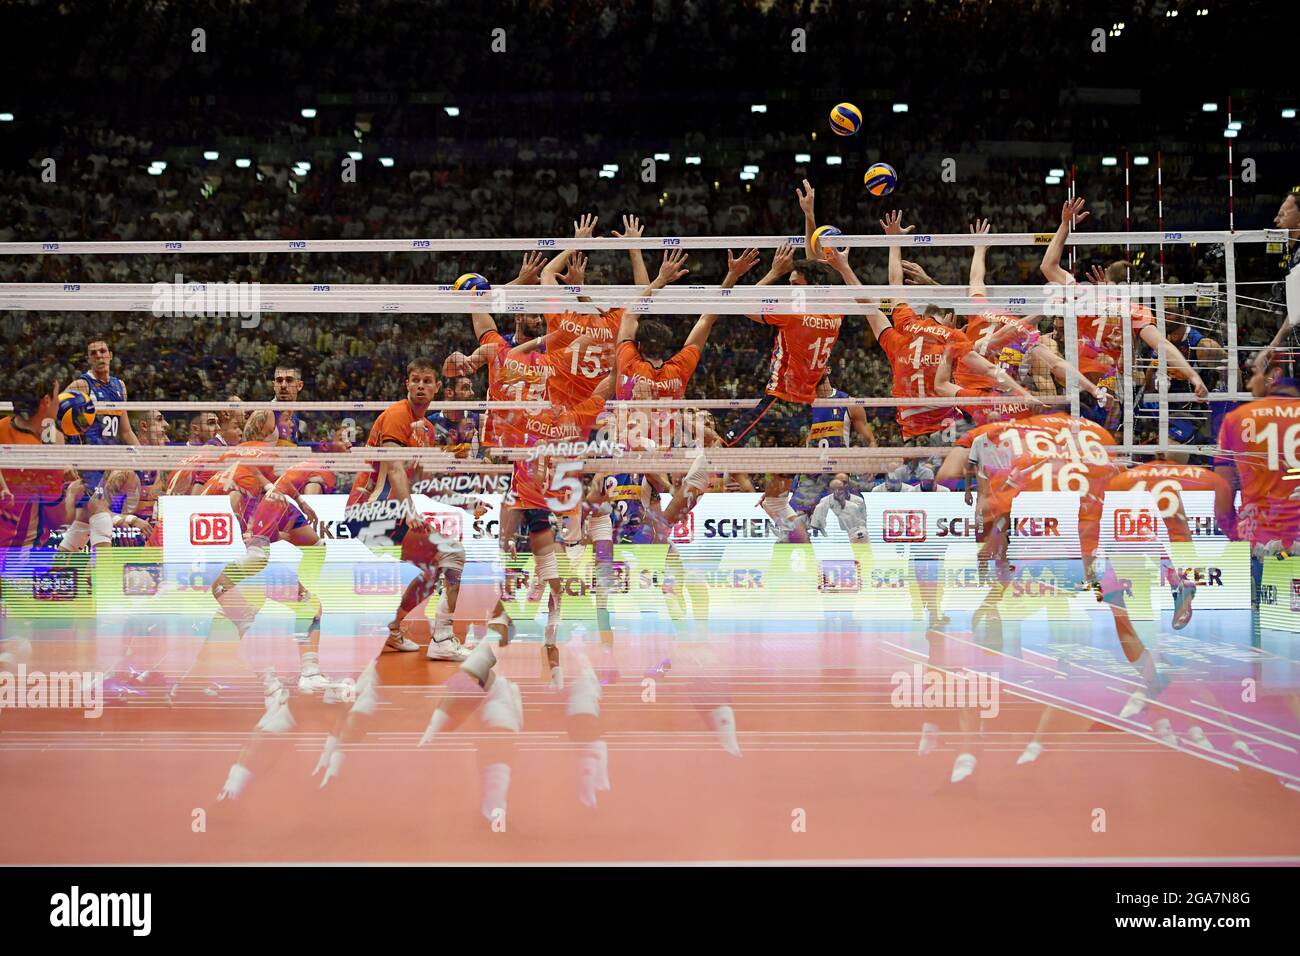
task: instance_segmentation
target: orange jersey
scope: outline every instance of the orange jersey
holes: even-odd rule
[[[2,473],[8,487],[18,501],[38,499],[42,500],[56,498],[63,493],[62,470],[4,469]],[[12,415],[0,419],[0,444],[22,444],[39,445],[43,444],[39,435],[17,428]]]
[[[516,509],[550,509],[547,498],[562,502],[558,511],[568,512],[581,505],[581,486],[576,474],[570,478],[578,488],[576,494],[566,480],[569,476],[557,471],[557,450],[545,447],[553,444],[585,442],[605,404],[605,398],[593,396],[571,409],[560,406],[551,406],[536,412],[519,411],[517,427],[524,433],[526,445],[535,447],[538,453],[536,458],[516,460],[507,506]]]
[[[880,336],[880,344],[888,357],[893,375],[893,397],[921,398],[935,396],[935,376],[946,349],[953,348],[952,362],[957,366],[972,347],[971,341],[963,332],[917,314],[906,304],[900,303],[893,308],[892,326]],[[954,406],[909,406],[897,408],[896,417],[905,439],[935,433],[957,414]]]
[[[265,485],[275,481],[275,474],[269,465],[259,465],[244,461],[239,461],[217,472],[205,481],[200,494],[205,495],[214,495],[227,494],[235,490],[251,497],[259,497],[263,494]],[[251,449],[247,452],[236,452],[229,457],[244,456],[255,457],[260,453],[254,449],[267,447],[268,443],[263,441],[241,442],[236,449]]]
[[[370,431],[366,443],[367,447],[379,447],[387,443],[394,443],[403,447],[433,447],[437,445],[435,430],[427,418],[415,412],[409,400],[405,399],[391,405],[377,418]],[[375,462],[370,471],[358,473],[351,488],[348,505],[356,504],[380,490],[375,487],[380,471],[381,463]],[[407,466],[408,478],[414,470],[413,466]]]
[[[1228,413],[1220,426],[1219,442],[1225,457],[1231,459],[1239,477],[1242,503],[1238,518],[1238,536],[1254,544],[1265,545],[1278,540],[1288,549],[1300,536],[1300,480],[1288,480],[1287,474],[1300,475],[1300,399],[1277,397],[1248,402]]]
[[[301,494],[308,484],[316,482],[322,485],[322,493],[332,493],[334,485],[333,472],[310,463],[294,464],[275,481],[275,490],[285,493]]]
[[[1235,522],[1234,507],[1234,492],[1228,481],[1209,468],[1162,460],[1132,466],[1114,476],[1108,486],[1108,491],[1147,492],[1155,499],[1160,516],[1168,520],[1182,513],[1182,495],[1189,491],[1208,491],[1214,493],[1214,511],[1221,529],[1228,531]]]
[[[816,386],[822,377],[839,334],[843,319],[842,315],[777,314],[762,316],[764,323],[778,328],[772,351],[766,393],[781,400],[811,405],[816,399]]]
[[[554,370],[554,364],[545,353],[537,351],[518,357],[509,356],[512,348],[509,342],[496,331],[489,331],[480,338],[480,345],[492,347],[493,351],[488,364],[488,401],[545,401],[548,395],[547,384]],[[485,427],[484,444],[493,447],[512,447],[522,443],[522,435],[509,429],[510,412],[489,412]]]
[[[1002,366],[1004,370],[1018,367],[1027,349],[1027,338],[1037,330],[1036,323],[1027,317],[987,310],[969,317],[964,332],[975,350],[994,364]],[[990,376],[974,371],[959,362],[954,371],[953,380],[959,386],[975,389],[996,390],[997,384]],[[997,348],[993,343],[996,336],[998,343]]]
[[[595,389],[610,373],[614,356],[614,349],[624,310],[613,309],[596,314],[569,312],[545,315],[548,336],[555,335],[548,346],[551,353],[558,356],[548,380],[548,393],[555,404],[575,406],[590,397]],[[579,337],[592,340],[575,350],[568,347]]]
[[[643,358],[635,342],[625,341],[618,345],[616,353],[618,373],[617,394],[620,399],[631,399],[636,383],[644,383],[653,389],[655,399],[678,400],[685,398],[686,386],[698,365],[701,357],[700,349],[692,345],[682,349],[657,368]]]
[[[1122,374],[1123,353],[1124,320],[1121,314],[1104,315],[1078,315],[1077,320],[1077,330],[1079,349],[1079,370],[1086,376],[1094,380],[1115,378]],[[1127,308],[1127,323],[1129,329],[1136,337],[1144,327],[1154,324],[1154,317],[1147,307],[1139,305]],[[1132,345],[1132,353],[1135,357],[1139,343],[1135,341]],[[1114,383],[1102,383],[1113,389]],[[1112,311],[1117,312],[1124,311],[1122,307]]]

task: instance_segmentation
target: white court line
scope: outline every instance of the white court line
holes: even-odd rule
[[[1234,719],[1237,719],[1263,727],[1289,737],[1300,740],[1300,735],[1274,726],[1270,724],[1212,705],[1193,699],[1190,703],[1228,715]]]
[[[1066,699],[1035,689],[1027,688],[999,677],[998,682],[1000,686],[1007,686],[1013,694],[1017,693],[1046,706],[1051,706],[1070,714],[1092,720],[1135,735],[1156,743],[1164,747],[1190,755],[1233,771],[1239,772],[1238,766],[1210,756],[1201,748],[1191,749],[1184,747],[1179,743],[1171,744],[1138,728],[1144,726],[1135,723],[1131,726],[1116,722],[1119,718],[1086,704],[1070,701],[1073,706],[1065,706],[1059,702]],[[1295,777],[1283,771],[1269,770],[1268,772],[1300,782],[1300,777]],[[1093,713],[1082,713],[1072,707],[1082,707]],[[930,666],[948,672],[944,668],[931,664]],[[902,648],[907,653],[918,653]],[[1046,702],[1040,698],[1051,698]],[[912,659],[899,654],[904,659]]]
[[[1213,726],[1221,728],[1235,735],[1248,737],[1261,743],[1276,747],[1293,754],[1298,753],[1295,749],[1287,745],[1275,742],[1243,730],[1239,731],[1231,726],[1207,717],[1196,718],[1195,714],[1172,705],[1157,698],[1148,698],[1148,706],[1157,706],[1163,709],[1188,717],[1194,721],[1198,719]],[[1121,688],[1108,687],[1104,688],[1123,695],[1129,693]]]

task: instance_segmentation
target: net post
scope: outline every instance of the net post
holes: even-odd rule
[[[1063,295],[1063,319],[1065,338],[1065,358],[1071,368],[1078,369],[1079,351],[1077,336],[1077,317],[1072,296],[1067,297]],[[1067,394],[1070,400],[1070,415],[1077,418],[1080,414],[1080,390],[1077,377],[1070,373],[1067,377]],[[1071,285],[1063,288],[1070,289]]]
[[[1123,440],[1125,445],[1133,445],[1134,390],[1132,385],[1134,349],[1132,338],[1130,315],[1133,307],[1133,292],[1131,282],[1126,288],[1125,296],[1118,309],[1117,321],[1120,323],[1122,335],[1122,353],[1123,369],[1120,379],[1121,396],[1118,396],[1122,402],[1121,408],[1123,416]]]
[[[1227,374],[1227,392],[1236,393],[1238,389],[1239,358],[1238,353],[1235,251],[1234,237],[1230,234],[1224,238],[1224,253],[1227,315],[1225,316],[1227,335],[1228,367]]]
[[[1158,415],[1158,442],[1161,447],[1167,447],[1169,442],[1167,359],[1163,349],[1157,349],[1157,385],[1159,394]],[[1162,340],[1167,340],[1166,331],[1166,302],[1162,283],[1156,298],[1156,325]]]

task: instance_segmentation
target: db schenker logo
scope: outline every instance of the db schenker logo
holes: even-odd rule
[[[1157,540],[1156,517],[1154,513],[1140,509],[1117,509],[1114,513],[1114,537],[1117,542],[1126,543],[1153,542]]]
[[[462,541],[463,527],[461,515],[455,512],[423,512],[422,514],[431,531],[451,540]]]
[[[690,544],[694,539],[694,515],[689,513],[672,525],[669,531],[669,540],[673,543]]]
[[[190,544],[200,546],[229,545],[234,542],[234,516],[230,514],[203,514],[198,513],[190,515]]]
[[[917,543],[926,541],[926,512],[922,510],[887,510],[882,513],[883,527],[883,540],[888,543]]]
[[[358,595],[391,595],[399,593],[401,589],[401,576],[400,567],[396,562],[390,563],[386,562],[382,563],[377,562],[354,566],[354,593]]]
[[[859,592],[862,587],[862,582],[859,562],[847,560],[822,560],[821,565],[821,571],[818,591],[825,592]]]

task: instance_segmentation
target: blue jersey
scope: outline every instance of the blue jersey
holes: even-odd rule
[[[809,446],[842,448],[847,446],[847,424],[848,406],[820,407],[814,405],[811,409],[811,425],[807,442]],[[847,392],[836,389],[830,397],[834,399],[848,398]]]
[[[109,414],[97,413],[94,423],[82,436],[68,438],[69,443],[77,444],[114,445],[124,443],[120,432],[122,418],[120,414]],[[111,376],[106,383],[96,379],[90,371],[86,371],[78,378],[87,384],[97,407],[100,402],[125,402],[126,394],[124,383],[119,379]]]
[[[608,475],[603,479],[604,496],[611,504],[613,509],[612,516],[615,523],[621,530],[634,530],[641,525],[643,517],[642,490],[643,484],[643,475],[626,473],[624,474]]]

